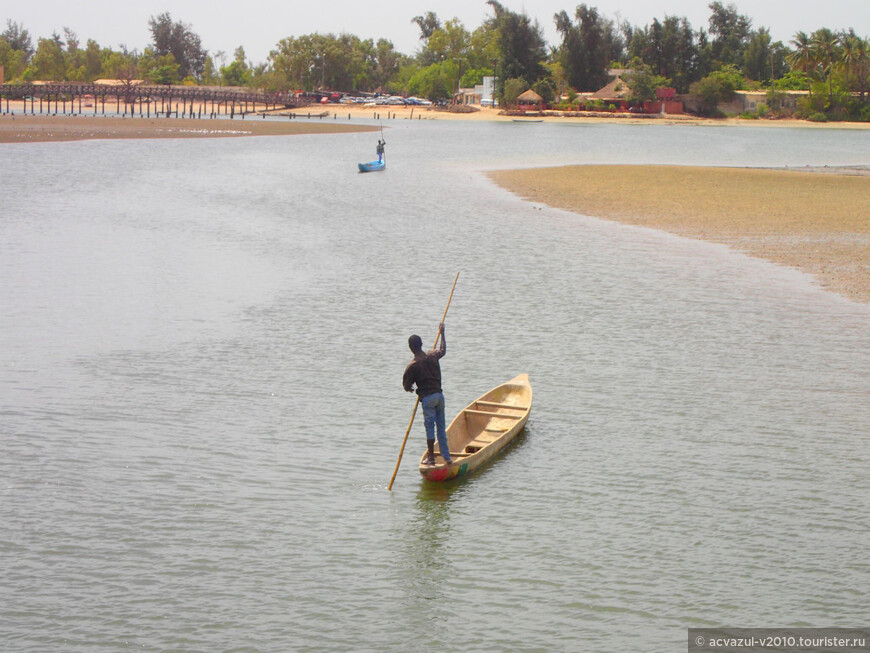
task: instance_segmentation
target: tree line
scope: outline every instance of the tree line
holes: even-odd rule
[[[163,13],[148,20],[152,40],[142,51],[104,48],[90,38],[83,46],[70,28],[33,42],[26,28],[10,20],[0,38],[0,60],[8,81],[92,81],[98,78],[143,79],[150,83],[244,86],[273,91],[330,89],[348,92],[385,92],[426,97],[434,101],[449,100],[458,89],[480,84],[484,76],[496,76],[496,97],[506,105],[530,87],[548,102],[568,109],[576,105],[579,93],[595,91],[609,83],[611,68],[622,68],[634,103],[653,98],[662,85],[700,96],[707,111],[714,114],[716,105],[739,89],[765,89],[768,93],[768,111],[780,108],[784,90],[809,91],[799,110],[806,118],[870,120],[870,42],[852,29],[835,31],[824,27],[809,34],[798,32],[787,44],[773,40],[768,27],[758,27],[733,4],[711,1],[708,26],[695,29],[686,18],[667,15],[641,27],[603,16],[596,7],[580,3],[571,14],[562,10],[552,17],[561,42],[547,45],[540,23],[523,12],[512,11],[496,0],[486,0],[491,14],[472,31],[455,18],[444,21],[433,11],[410,19],[419,29],[420,48],[412,56],[397,51],[388,39],[361,39],[351,34],[311,34],[284,38],[275,45],[266,62],[254,65],[239,46],[230,60],[225,52],[208,52],[191,26]]]

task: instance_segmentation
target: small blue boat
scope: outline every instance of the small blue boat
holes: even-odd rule
[[[375,160],[367,163],[358,163],[359,171],[362,172],[369,172],[380,171],[384,170],[386,165],[384,161],[379,161]]]

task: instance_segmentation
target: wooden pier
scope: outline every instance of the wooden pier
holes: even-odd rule
[[[226,116],[231,118],[256,113],[269,113],[275,111],[297,110],[313,104],[314,100],[304,94],[282,93],[269,93],[254,90],[188,86],[161,86],[141,85],[123,82],[114,84],[78,83],[10,84],[0,85],[0,112],[11,113],[10,101],[23,102],[24,115],[76,115],[125,115],[145,117],[155,116],[196,118]]]

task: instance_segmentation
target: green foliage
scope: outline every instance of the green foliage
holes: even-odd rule
[[[784,91],[789,90],[810,90],[810,80],[805,72],[798,70],[791,70],[778,79],[774,81],[773,86],[776,90]]]
[[[100,48],[96,41],[89,39],[85,50],[83,54],[83,65],[85,69],[87,81],[93,81],[99,78],[102,72],[102,61]]]
[[[0,40],[5,41],[8,46],[11,50],[22,52],[24,54],[25,62],[34,54],[30,33],[19,24],[7,18],[7,28],[0,36]]]
[[[218,85],[220,81],[216,70],[213,58],[208,55],[205,61],[201,80],[203,85]]]
[[[516,106],[518,97],[528,89],[528,84],[523,77],[507,79],[504,83],[504,89],[501,96],[500,102],[502,106],[508,107],[512,107]]]
[[[28,67],[32,70],[32,79],[50,81],[61,81],[65,79],[66,67],[61,41],[56,33],[51,39],[39,38],[37,49]]]
[[[710,73],[709,77],[713,78],[719,81],[722,87],[725,101],[733,96],[734,91],[744,89],[745,83],[744,77],[738,67],[734,65],[728,64],[716,71]]]
[[[489,25],[485,24],[470,33],[458,18],[453,18],[442,25],[440,20],[424,40],[425,45],[417,57],[419,65],[423,67],[450,59],[455,60],[463,70],[488,68],[493,69],[495,60],[499,57],[497,45],[497,36]]]
[[[770,113],[769,108],[764,104],[759,104],[755,111],[746,111],[740,114],[740,119],[748,119],[753,120],[762,118],[766,118]]]
[[[135,59],[132,55],[111,51],[101,52],[102,69],[101,76],[112,79],[121,79],[126,77],[129,70],[137,71],[137,63]],[[143,63],[151,62],[153,67],[154,62],[153,58],[153,51],[146,49],[146,54],[152,55],[150,60],[144,56],[142,58]],[[142,74],[142,78],[147,79],[147,75]]]
[[[6,81],[11,81],[20,79],[24,73],[27,66],[28,55],[26,51],[14,49],[10,43],[4,37],[0,37],[0,66],[4,66]]]
[[[482,83],[484,77],[490,77],[494,74],[492,68],[482,68],[478,69],[470,69],[464,72],[460,81],[460,86],[464,88],[471,88]]]
[[[613,22],[600,16],[596,8],[581,4],[575,10],[575,24],[564,10],[554,16],[557,29],[562,37],[562,42],[555,55],[563,67],[569,86],[581,91],[595,91],[608,83],[609,62],[622,57],[624,44]]]
[[[853,29],[840,34],[841,48],[841,68],[845,83],[850,90],[859,94],[862,104],[870,88],[870,39],[862,38],[856,35]]]
[[[229,86],[249,86],[253,79],[253,73],[246,60],[245,52],[243,47],[239,46],[234,53],[234,61],[227,66],[221,67],[220,73],[223,84]]]
[[[631,88],[631,93],[628,98],[630,102],[635,103],[647,101],[656,99],[656,89],[670,86],[670,81],[663,76],[654,74],[649,66],[643,63],[642,59],[636,58],[632,61],[630,71],[622,77]]]
[[[174,22],[169,13],[165,12],[149,20],[149,28],[151,32],[153,48],[157,56],[163,56],[172,55],[179,67],[178,74],[182,77],[193,76],[198,79],[201,77],[207,53],[203,47],[199,36],[193,32],[190,26],[181,22]]]
[[[787,51],[781,41],[772,42],[769,30],[762,28],[752,32],[743,53],[743,72],[747,78],[761,82],[768,82],[785,74],[787,69],[786,60]]]
[[[236,61],[234,61],[227,66],[220,69],[220,74],[223,84],[229,86],[248,86],[252,80],[252,75],[246,64]]]
[[[744,54],[749,42],[751,34],[751,20],[747,17],[738,13],[737,8],[734,4],[725,5],[717,0],[708,5],[712,13],[709,19],[709,31],[713,38],[711,44],[711,50],[714,60],[722,66],[727,65],[739,66],[743,64]]]
[[[704,113],[710,115],[714,114],[719,103],[728,101],[734,97],[735,91],[743,88],[743,76],[734,65],[729,64],[691,85],[691,93],[700,96],[702,103],[702,109]]]
[[[426,14],[414,17],[410,22],[417,24],[420,30],[420,40],[425,42],[428,41],[435,31],[441,28],[441,23],[435,12],[429,11]]]
[[[379,39],[372,51],[369,45],[370,41],[365,41],[366,47],[370,49],[367,58],[369,69],[367,80],[369,88],[374,89],[385,88],[396,75],[403,63],[408,60],[408,57],[396,51],[392,42],[386,39]],[[356,88],[362,88],[361,83],[357,83]]]
[[[503,6],[499,0],[486,1],[493,14],[472,31],[455,18],[443,22],[433,11],[411,19],[420,29],[422,48],[413,58],[396,51],[389,40],[362,40],[352,35],[313,34],[280,40],[267,62],[254,65],[239,47],[228,66],[221,51],[210,57],[189,25],[173,21],[169,13],[152,16],[148,23],[153,43],[142,52],[102,48],[90,38],[83,46],[70,28],[38,40],[36,49],[25,27],[8,20],[0,38],[0,60],[7,81],[91,81],[100,77],[164,84],[219,83],[277,91],[321,88],[344,91],[384,91],[416,94],[439,100],[450,98],[458,86],[473,87],[490,75],[497,77],[497,96],[504,105],[531,87],[551,105],[567,94],[569,101],[558,106],[573,107],[576,88],[593,91],[607,83],[607,70],[633,58],[626,76],[634,101],[653,99],[657,88],[666,85],[701,95],[705,113],[714,114],[716,105],[741,88],[767,88],[767,106],[772,113],[787,112],[784,91],[810,90],[809,97],[798,100],[797,116],[823,115],[829,120],[867,120],[870,115],[870,41],[851,30],[837,32],[824,28],[795,34],[790,49],[771,39],[768,28],[753,29],[751,21],[726,0],[710,2],[709,31],[693,29],[687,19],[666,15],[642,28],[604,18],[595,7],[580,3],[571,15],[563,10],[554,16],[562,42],[548,51],[539,22]]]
[[[157,58],[154,68],[152,68],[147,78],[151,83],[162,85],[169,85],[178,84],[180,75],[180,65],[175,62],[173,55],[169,54]]]
[[[786,96],[785,92],[775,89],[771,89],[766,92],[767,106],[771,113],[779,114],[783,111]]]
[[[408,92],[412,95],[424,97],[435,102],[447,100],[452,97],[455,84],[458,79],[458,64],[452,61],[446,61],[432,64],[416,71],[408,81]]]
[[[272,69],[265,64],[259,64],[252,70],[252,77],[251,86],[266,92],[277,93],[287,89],[282,86],[281,81]]]
[[[638,58],[650,67],[652,71],[670,80],[679,92],[687,92],[691,83],[699,79],[710,71],[710,55],[705,32],[694,32],[687,19],[670,16],[665,16],[663,22],[654,19],[652,24],[644,28],[636,28],[631,31],[628,48],[628,56],[632,59]]]
[[[327,89],[372,91],[384,86],[399,69],[405,58],[396,52],[389,41],[381,39],[376,46],[371,39],[364,41],[353,35],[343,34],[337,36],[330,34],[322,35],[317,33],[282,39],[270,55],[271,64],[282,88],[312,90],[319,88]]]
[[[494,16],[487,25],[496,31],[499,55],[497,69],[498,94],[507,98],[504,87],[507,80],[513,79],[538,80],[544,73],[543,63],[548,56],[542,30],[537,21],[532,21],[525,13],[521,14],[508,10],[496,0],[488,0],[487,4],[494,10]]]
[[[532,90],[542,97],[543,102],[546,106],[552,104],[556,97],[556,85],[554,80],[549,76],[544,76],[537,80],[532,86]]]

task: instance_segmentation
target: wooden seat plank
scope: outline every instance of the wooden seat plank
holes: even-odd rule
[[[496,418],[516,419],[520,419],[524,417],[524,415],[514,415],[498,413],[487,411],[474,410],[470,409],[465,409],[464,412],[469,414],[478,415],[488,416]]]
[[[479,400],[475,402],[478,405],[490,407],[501,407],[513,409],[518,410],[528,411],[530,407],[526,406],[521,406],[504,403],[485,401]]]

